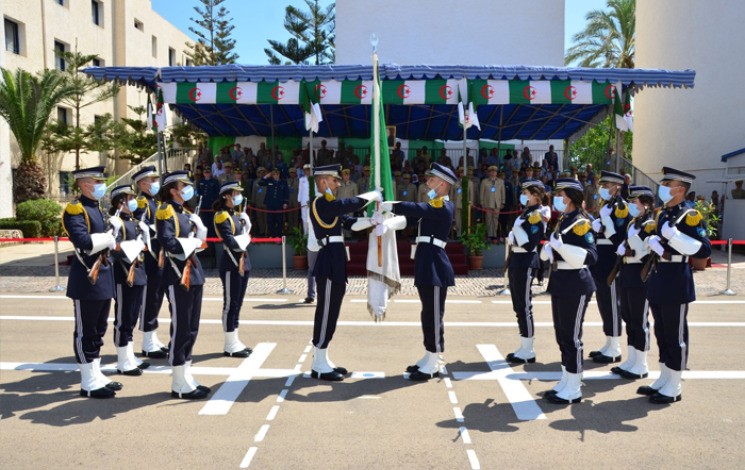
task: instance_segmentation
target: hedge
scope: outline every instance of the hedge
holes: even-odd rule
[[[42,226],[41,222],[34,220],[19,220],[12,218],[7,218],[5,219],[0,219],[0,229],[16,229],[21,231],[26,238],[36,238],[42,236]]]

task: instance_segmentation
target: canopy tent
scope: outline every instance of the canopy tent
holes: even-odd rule
[[[463,130],[459,123],[457,105],[459,99],[476,104],[481,130],[471,126],[467,132],[468,139],[524,140],[572,139],[611,111],[614,85],[633,94],[646,87],[693,87],[695,75],[693,70],[605,69],[513,66],[414,66],[380,65],[387,124],[396,127],[396,137],[412,140],[463,140]],[[95,78],[140,86],[153,91],[160,86],[163,90],[164,98],[179,115],[211,136],[275,135],[281,137],[306,135],[302,105],[309,89],[317,93],[323,115],[318,136],[368,138],[370,131],[372,65],[268,66],[225,65],[192,67],[90,67],[84,72]]]

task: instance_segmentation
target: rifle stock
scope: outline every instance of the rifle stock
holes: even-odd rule
[[[139,264],[139,260],[135,260],[130,266],[127,276],[126,281],[128,286],[131,287],[133,286],[135,275],[135,271],[137,267]]]
[[[163,269],[164,268],[165,260],[165,252],[164,248],[161,248],[161,249],[158,256],[158,260],[157,264],[159,269]]]
[[[239,260],[239,273],[242,278],[245,274],[245,264],[246,254],[247,253],[243,252]]]
[[[186,262],[182,274],[180,281],[180,285],[188,291],[190,288],[190,281],[192,265],[192,256]]]
[[[100,268],[102,263],[103,255],[99,255],[99,256],[94,263],[89,272],[87,277],[91,285],[95,285],[98,279],[99,275]]]
[[[640,273],[641,278],[642,282],[647,282],[648,279],[651,273],[656,270],[656,267],[659,260],[659,256],[655,252],[651,252],[647,261],[643,267]]]

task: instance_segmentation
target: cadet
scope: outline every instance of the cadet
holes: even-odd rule
[[[445,248],[452,223],[455,209],[454,205],[447,197],[451,188],[456,182],[456,176],[450,169],[434,162],[426,174],[430,201],[426,203],[382,202],[380,211],[389,211],[396,214],[419,219],[415,258],[415,284],[422,304],[421,319],[424,341],[425,355],[413,365],[408,366],[406,370],[410,373],[409,379],[415,381],[426,381],[439,375],[439,354],[444,351],[444,326],[443,321],[448,287],[455,285],[453,269]]]
[[[184,206],[184,202],[193,198],[194,189],[185,171],[175,171],[164,175],[163,184],[158,196],[161,203],[156,214],[158,239],[168,258],[164,273],[164,284],[169,300],[171,316],[171,330],[169,362],[172,367],[172,374],[171,396],[175,398],[194,399],[206,398],[210,391],[208,387],[200,385],[191,375],[192,351],[197,338],[201,313],[203,286],[205,279],[201,264],[196,254],[207,238],[207,229],[197,214],[190,213]]]
[[[656,232],[645,240],[650,249],[655,253],[651,259],[657,262],[656,269],[650,275],[647,287],[647,299],[655,321],[655,334],[660,352],[660,377],[653,384],[639,388],[638,393],[651,396],[650,401],[659,405],[681,401],[681,375],[687,364],[688,354],[688,326],[687,317],[689,303],[696,300],[692,271],[688,261],[688,257],[707,258],[711,253],[711,246],[707,234],[707,229],[699,210],[686,208],[683,203],[695,176],[675,169],[664,167],[658,194],[664,205],[657,217]]]
[[[134,198],[135,194],[130,185],[120,185],[111,191],[110,223],[113,228],[113,234],[117,241],[117,250],[112,253],[112,262],[116,287],[115,298],[114,341],[117,353],[117,373],[132,376],[142,376],[142,370],[150,366],[149,362],[144,362],[134,357],[133,342],[133,331],[143,304],[144,291],[147,283],[143,253],[149,238],[149,228],[145,222],[138,222],[132,216],[138,204]]]
[[[73,299],[75,322],[73,348],[81,374],[81,396],[97,398],[106,398],[115,397],[115,391],[122,389],[122,383],[109,381],[100,370],[100,350],[106,330],[111,301],[114,296],[114,280],[112,266],[109,260],[109,251],[116,248],[116,240],[99,206],[99,201],[106,193],[105,178],[103,174],[104,167],[100,166],[74,171],[73,175],[81,193],[80,198],[67,204],[64,211],[62,223],[74,248],[74,256],[69,273],[66,296]]]
[[[591,269],[596,286],[596,298],[603,324],[603,330],[606,337],[606,344],[598,350],[588,353],[594,362],[603,363],[619,362],[622,358],[621,349],[621,333],[620,297],[619,286],[615,279],[609,287],[607,280],[616,262],[616,251],[621,244],[625,242],[627,234],[626,229],[631,219],[627,204],[621,196],[621,188],[624,183],[624,177],[620,174],[608,171],[601,171],[599,194],[602,200],[599,210],[599,217],[592,222],[592,227],[597,239],[597,247],[598,261]]]
[[[246,212],[240,212],[240,206],[243,202],[242,189],[237,183],[226,182],[221,186],[219,198],[213,205],[215,213],[214,221],[216,233],[223,243],[224,248],[219,268],[220,277],[223,285],[223,298],[222,325],[225,336],[224,347],[224,356],[246,358],[253,351],[240,341],[238,334],[240,312],[246,292],[251,266],[248,256],[247,249],[250,239],[251,222]]]
[[[339,165],[316,166],[314,173],[314,181],[319,191],[318,196],[311,202],[311,219],[313,231],[320,247],[313,271],[318,291],[318,301],[315,313],[313,337],[314,353],[311,376],[322,380],[341,381],[348,372],[345,368],[335,366],[328,356],[327,349],[335,331],[346,287],[347,277],[346,271],[347,255],[342,234],[343,227],[349,229],[356,219],[344,215],[362,209],[369,201],[383,199],[379,191],[368,192],[349,199],[335,199],[340,184]]]
[[[269,237],[281,237],[283,230],[283,215],[282,210],[287,209],[289,201],[289,190],[286,182],[280,179],[280,170],[276,168],[272,170],[271,174],[259,181],[259,186],[266,187],[266,193],[264,203],[268,212],[267,217],[267,231]]]
[[[518,323],[521,346],[514,352],[508,354],[506,358],[508,362],[517,363],[534,363],[536,357],[533,346],[534,340],[534,321],[532,311],[532,299],[531,284],[540,263],[537,252],[544,234],[545,228],[541,213],[541,203],[545,194],[544,185],[540,180],[532,179],[523,182],[520,202],[526,210],[515,220],[512,231],[508,234],[510,253],[508,263],[508,275],[513,307]]]
[[[549,261],[553,264],[547,289],[551,296],[552,315],[557,342],[561,352],[562,378],[554,388],[546,392],[545,396],[551,403],[562,404],[570,404],[580,402],[582,397],[581,386],[583,367],[582,342],[582,325],[587,307],[595,289],[595,284],[587,266],[597,262],[597,253],[589,215],[582,210],[583,194],[581,184],[573,178],[561,178],[557,180],[553,201],[554,208],[562,214],[553,233],[541,252],[541,258]]]
[[[498,228],[499,212],[504,208],[505,202],[505,189],[504,182],[497,177],[498,168],[493,165],[488,168],[489,177],[482,180],[480,184],[479,199],[482,206],[485,210],[484,215],[486,222],[487,232],[487,236],[492,239],[498,238]]]
[[[143,333],[142,356],[157,359],[163,359],[167,357],[168,349],[159,339],[157,335],[158,324],[158,316],[163,302],[164,290],[162,283],[164,258],[161,257],[161,247],[157,239],[156,230],[156,219],[157,203],[155,197],[159,193],[160,185],[154,166],[150,165],[142,168],[132,176],[132,180],[140,195],[137,199],[138,208],[134,213],[134,218],[147,224],[149,231],[149,237],[150,241],[144,263],[147,281],[143,297],[143,304],[140,314],[140,329]]]

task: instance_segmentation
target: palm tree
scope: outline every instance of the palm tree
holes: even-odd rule
[[[58,71],[46,69],[35,76],[19,67],[14,73],[2,67],[2,83],[0,83],[0,115],[8,122],[9,128],[15,137],[21,154],[21,160],[14,179],[14,201],[20,202],[30,199],[37,199],[44,196],[46,182],[36,154],[41,142],[50,117],[59,103],[69,95],[71,91],[64,77]]]
[[[583,67],[597,67],[634,68],[635,58],[635,0],[607,0],[608,11],[592,10],[586,15],[587,25],[584,30],[574,35],[573,39],[574,45],[568,49],[565,58],[565,64],[569,65],[573,63]]]

